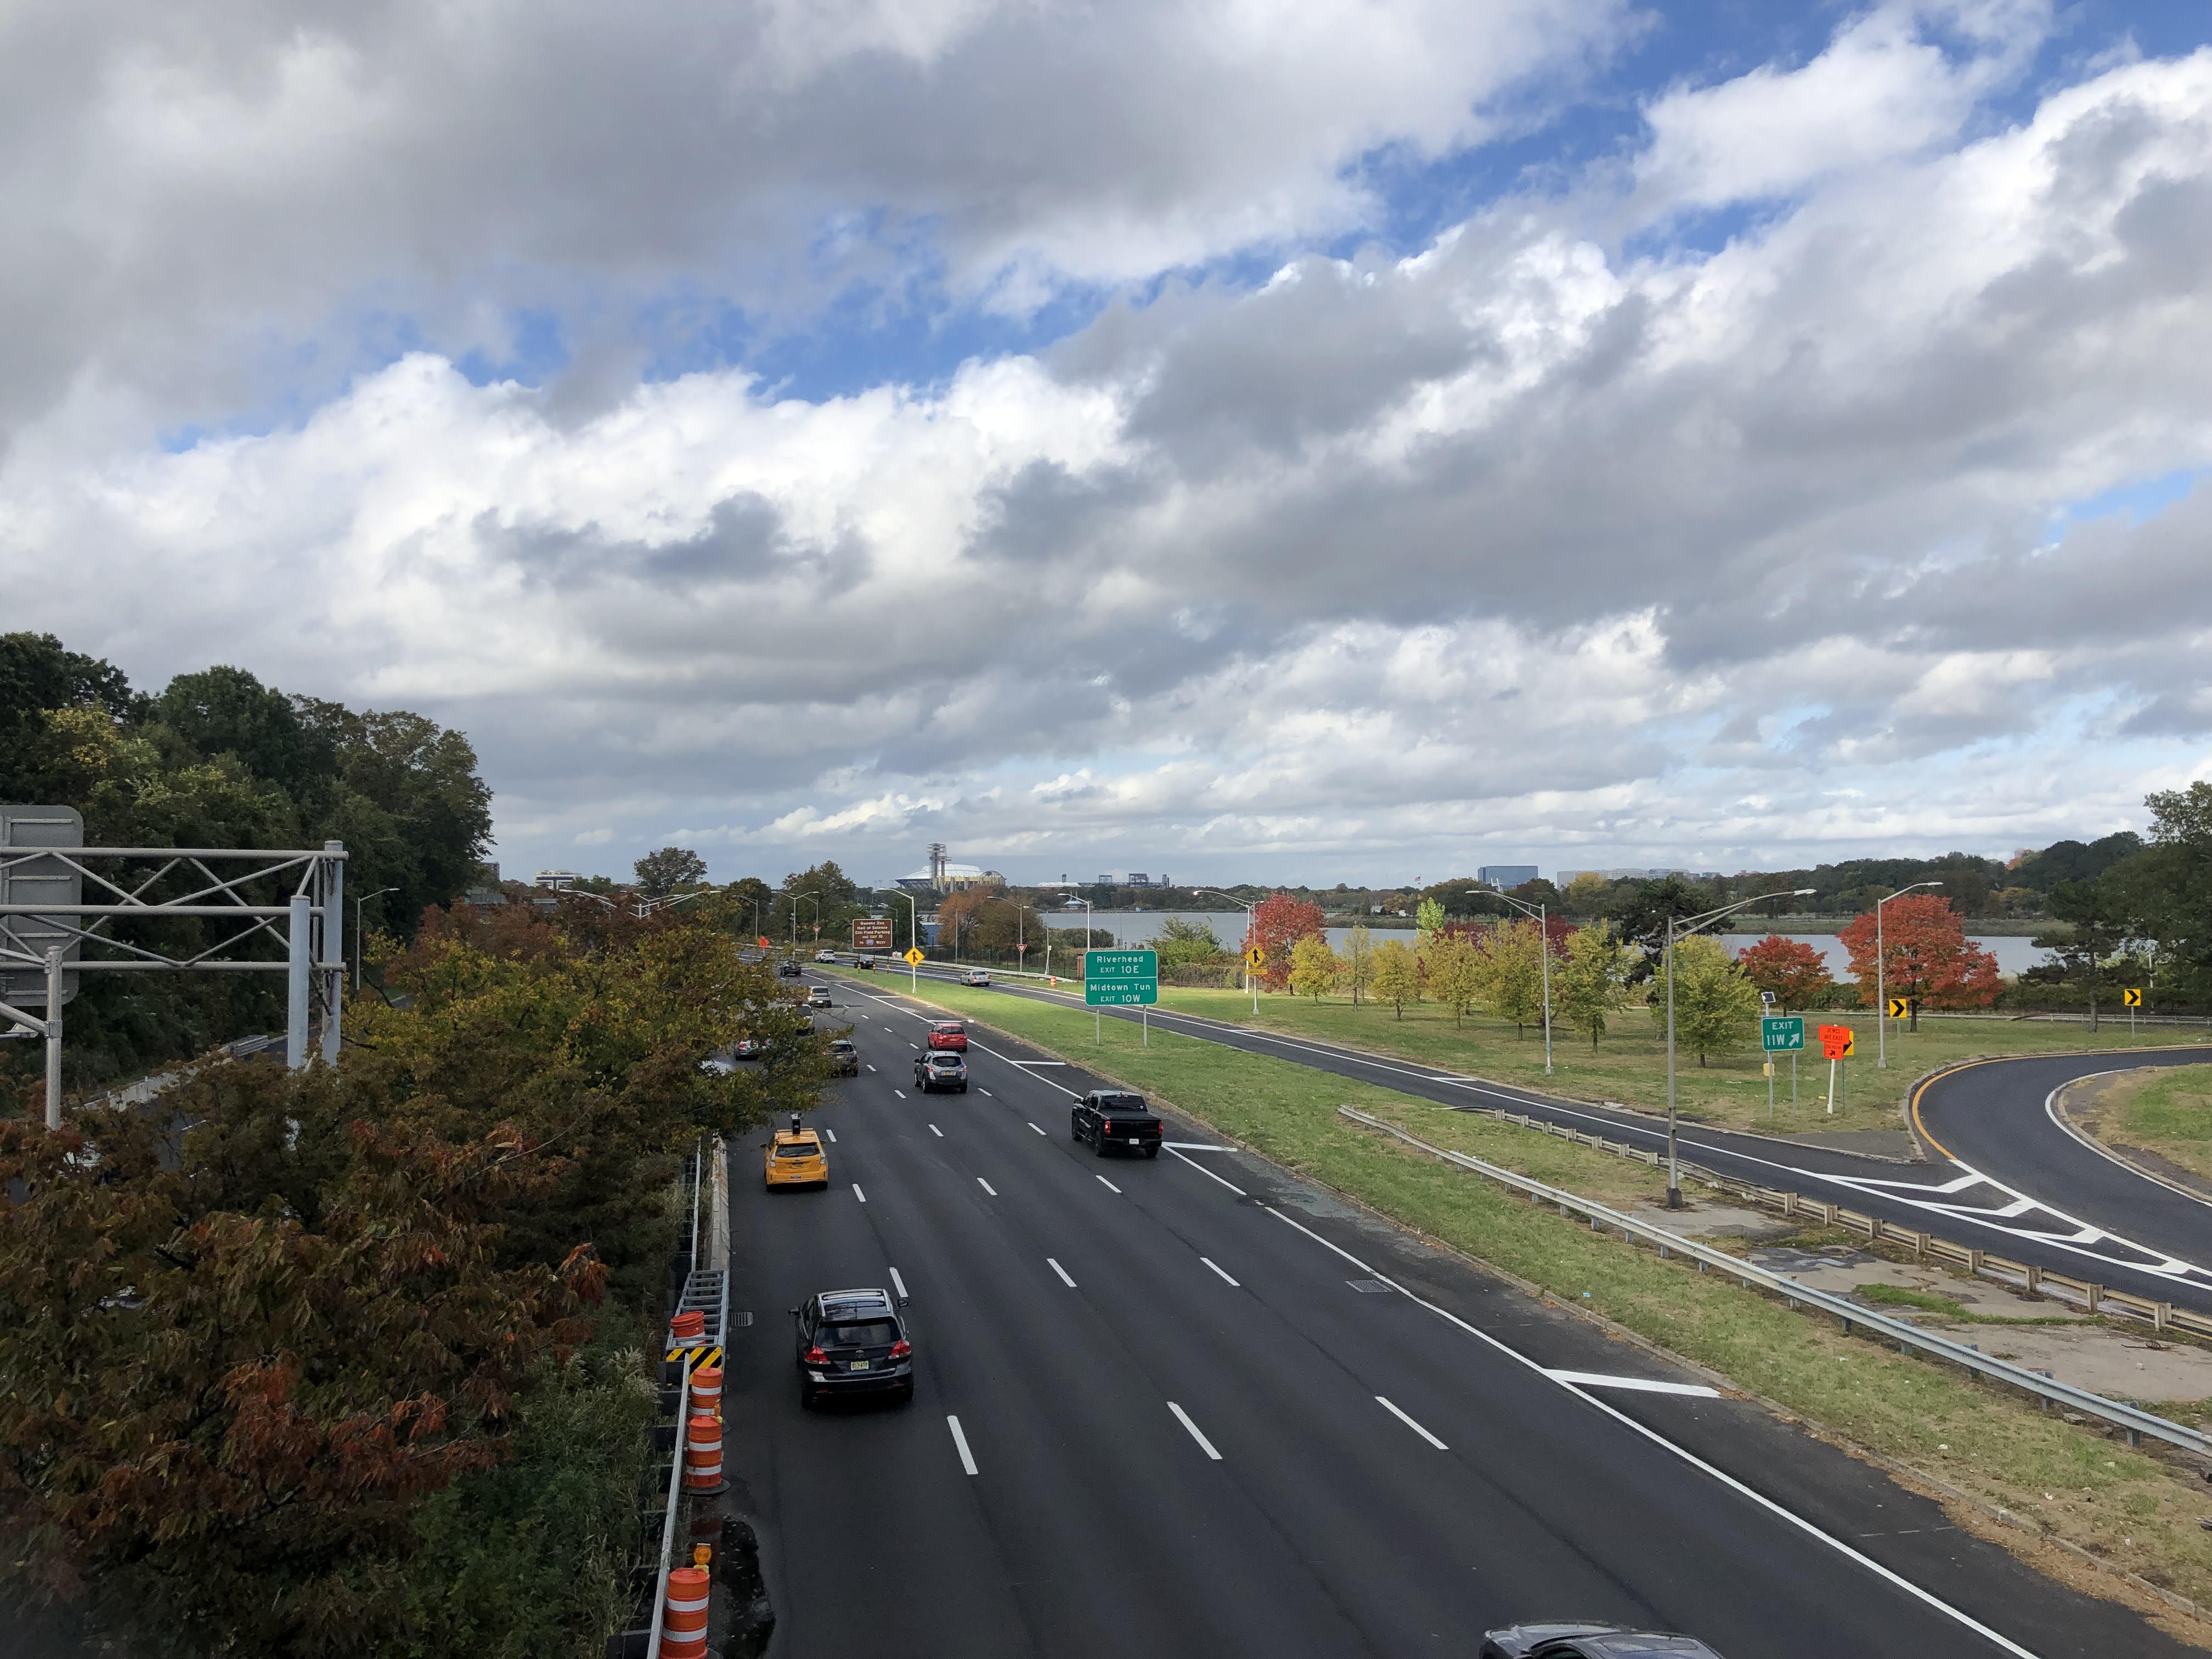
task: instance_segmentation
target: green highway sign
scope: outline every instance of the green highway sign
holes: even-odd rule
[[[1151,950],[1091,950],[1085,951],[1085,1006],[1151,1006],[1158,1003],[1158,953]]]
[[[1804,1022],[1802,1017],[1767,1017],[1761,1019],[1763,1051],[1771,1052],[1802,1050],[1806,1048]]]

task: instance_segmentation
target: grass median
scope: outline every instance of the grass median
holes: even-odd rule
[[[2209,1509],[2203,1484],[2167,1462],[2042,1413],[2014,1394],[1843,1334],[1831,1322],[1601,1236],[1339,1117],[1343,1103],[1398,1122],[1429,1139],[1623,1208],[1663,1198],[1660,1172],[1609,1155],[1267,1056],[1255,1056],[1155,1029],[1145,1047],[1135,1027],[1109,1019],[1095,1042],[1093,1018],[1083,1010],[940,984],[926,987],[927,1000],[1137,1087],[1286,1167],[1344,1191],[1403,1223],[1712,1369],[1830,1431],[2016,1516],[2144,1580],[2212,1607],[2212,1537],[2198,1523]],[[1966,1505],[1953,1505],[1960,1520],[2016,1548],[2024,1537]],[[2182,1620],[2174,1633],[2209,1646],[2205,1626]],[[2064,1557],[2032,1551],[2039,1565],[2063,1567]]]
[[[1863,1010],[1806,1013],[1808,1050],[1797,1057],[1795,1107],[1788,1055],[1778,1055],[1773,1107],[1756,1048],[1706,1056],[1677,1047],[1677,1090],[1682,1112],[1717,1125],[1780,1133],[1902,1128],[1902,1095],[1912,1080],[1934,1067],[1981,1055],[2082,1052],[2212,1040],[2212,1027],[2144,1025],[2131,1040],[2126,1024],[2107,1022],[2094,1035],[2085,1024],[1923,1014],[1918,1032],[1893,1022],[1887,1036],[1889,1067],[1879,1070],[1875,1015]],[[1570,1097],[1663,1112],[1666,1098],[1664,1034],[1644,1006],[1620,1009],[1597,1045],[1561,1024],[1553,1030],[1553,1073],[1547,1075],[1541,1025],[1518,1026],[1478,1012],[1458,1022],[1435,1004],[1408,1004],[1401,1013],[1388,1004],[1261,994],[1255,1016],[1250,996],[1235,990],[1163,987],[1161,1008],[1354,1047]],[[1813,1033],[1823,1023],[1850,1024],[1856,1034],[1856,1054],[1843,1063],[1841,1102],[1833,1114],[1825,1109],[1828,1069]]]

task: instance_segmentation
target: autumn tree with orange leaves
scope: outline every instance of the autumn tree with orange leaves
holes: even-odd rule
[[[1324,913],[1319,903],[1297,899],[1279,890],[1255,906],[1243,948],[1248,951],[1256,945],[1266,952],[1266,960],[1259,976],[1270,990],[1281,990],[1290,983],[1292,952],[1298,940],[1309,937],[1325,938]]]
[[[1985,1006],[1994,1002],[2001,988],[1995,957],[1966,940],[1960,918],[1945,898],[1937,895],[1907,894],[1885,904],[1881,926],[1881,985],[1885,994],[1911,999],[1914,1030],[1921,1004],[1942,1009]],[[1876,916],[1870,909],[1856,918],[1838,936],[1848,950],[1853,974],[1868,1004],[1874,1003],[1877,984]]]

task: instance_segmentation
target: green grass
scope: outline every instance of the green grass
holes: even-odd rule
[[[1941,1365],[1887,1352],[1825,1321],[1601,1236],[1336,1115],[1344,1103],[1402,1124],[1424,1138],[1618,1206],[1661,1198],[1658,1172],[1604,1153],[1266,1056],[1250,1055],[1155,1030],[1147,1048],[1134,1027],[1109,1020],[1098,1042],[1091,1015],[1076,1009],[937,984],[927,1000],[1144,1091],[1281,1164],[1351,1194],[1398,1220],[1695,1360],[1838,1433],[2021,1516],[2033,1516],[2093,1553],[2194,1599],[2212,1601],[2212,1535],[2197,1528],[2203,1489],[2154,1459],[2037,1412],[2022,1399]]]
[[[2108,1086],[2098,1103],[2099,1133],[2124,1146],[2143,1148],[2198,1175],[2212,1176],[2212,1066],[2185,1066],[2118,1080]]]
[[[1663,1034],[1644,1006],[1620,1010],[1596,1048],[1561,1025],[1554,1030],[1554,1073],[1546,1076],[1541,1027],[1521,1029],[1478,1012],[1459,1025],[1435,1005],[1407,1006],[1401,1019],[1389,1006],[1262,994],[1255,1019],[1250,999],[1240,991],[1162,987],[1161,1008],[1370,1049],[1496,1081],[1544,1090],[1569,1097],[1663,1112],[1667,1097]],[[1772,1111],[1757,1048],[1709,1056],[1702,1067],[1694,1054],[1678,1049],[1677,1086],[1680,1110],[1701,1120],[1735,1127],[1782,1133],[1901,1128],[1903,1094],[1916,1078],[1937,1066],[1978,1055],[2066,1052],[2128,1047],[2126,1027],[2108,1024],[2093,1038],[2078,1024],[1923,1015],[1917,1034],[1892,1024],[1887,1071],[1877,1069],[1875,1021],[1870,1012],[1850,1011],[1806,1015],[1808,1038],[1821,1023],[1852,1024],[1857,1036],[1857,1054],[1844,1063],[1844,1101],[1832,1115],[1825,1110],[1827,1066],[1814,1048],[1798,1059],[1798,1103],[1791,1108],[1789,1059],[1780,1058]],[[2212,1033],[2145,1028],[2136,1047],[2212,1038]]]
[[[1934,1313],[1960,1322],[1981,1325],[2048,1325],[2076,1324],[2083,1322],[2063,1317],[2025,1317],[1975,1313],[1954,1298],[1880,1282],[1857,1286],[1853,1293],[1865,1300],[1880,1304],[1905,1307]]]

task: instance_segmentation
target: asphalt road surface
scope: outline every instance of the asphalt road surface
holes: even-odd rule
[[[816,1122],[833,1134],[827,1191],[763,1193],[750,1142],[733,1150],[732,1305],[756,1314],[727,1356],[733,1498],[759,1529],[779,1655],[1405,1655],[1470,1653],[1485,1627],[1543,1615],[1591,1616],[1698,1632],[1728,1656],[2179,1654],[2183,1650],[2133,1614],[2048,1583],[1863,1465],[1494,1280],[1245,1154],[1209,1149],[1172,1118],[1160,1158],[1097,1158],[1067,1137],[1068,1098],[1092,1079],[994,1038],[971,1048],[969,1094],[916,1095],[910,1070],[923,1026],[904,1000],[837,982],[838,1019],[854,1019],[862,1075],[833,1088]],[[869,1285],[908,1293],[918,1386],[911,1406],[799,1407],[787,1309],[819,1289]]]
[[[1873,1158],[1841,1149],[1686,1123],[1677,1131],[1680,1158],[1722,1173],[1822,1200],[2111,1287],[2212,1314],[2212,1206],[2149,1182],[2073,1141],[2045,1115],[2045,1098],[2058,1080],[2131,1063],[2172,1064],[2212,1061],[2212,1047],[2002,1061],[1950,1074],[1928,1089],[1921,1105],[1927,1128],[1954,1157],[1917,1164]],[[1155,1008],[1149,1016],[1155,1027],[1388,1087],[1450,1106],[1511,1110],[1663,1152],[1664,1126],[1648,1114],[1615,1110],[1456,1074],[1435,1067]],[[998,994],[1066,1003],[1069,997],[1002,981],[993,988]],[[1105,1017],[1135,1020],[1135,1010],[1108,1009]],[[922,982],[956,975],[924,967]]]

